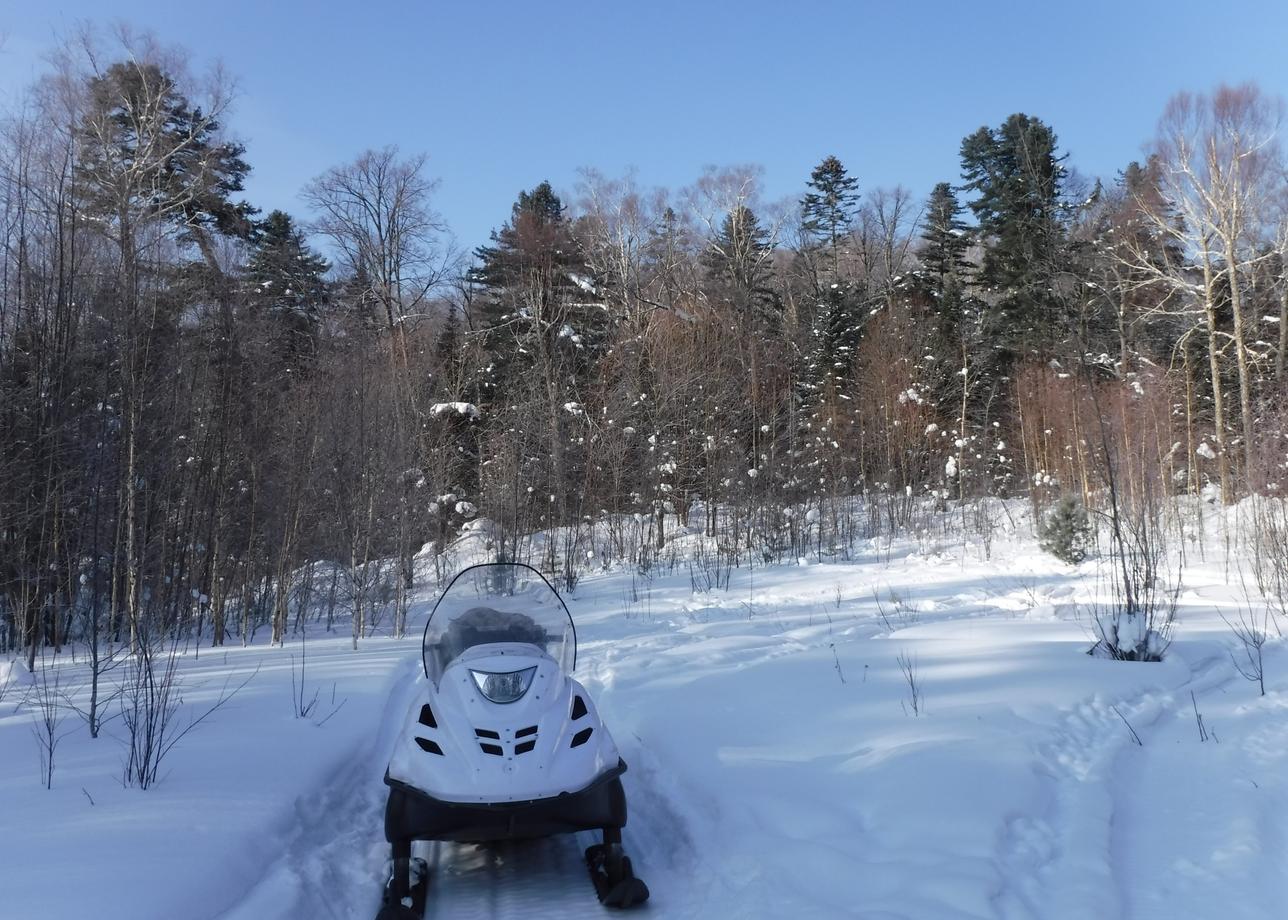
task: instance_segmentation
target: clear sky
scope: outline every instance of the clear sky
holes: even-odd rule
[[[367,148],[396,142],[405,152],[424,151],[441,185],[436,204],[463,245],[474,246],[507,217],[517,192],[547,178],[570,198],[579,166],[593,166],[612,176],[634,165],[643,184],[679,187],[692,181],[706,164],[760,163],[765,167],[767,199],[799,195],[811,168],[827,154],[838,155],[865,188],[903,183],[921,198],[937,180],[959,180],[958,147],[965,134],[1021,110],[1049,122],[1080,173],[1109,176],[1138,155],[1171,93],[1252,79],[1274,94],[1288,94],[1288,4],[1282,0],[1141,2],[1016,0],[844,2],[731,2],[490,0],[0,0],[0,92],[6,97],[41,71],[41,54],[79,21],[124,21],[188,48],[197,66],[219,59],[238,77],[241,91],[231,123],[254,170],[246,195],[257,207],[305,213],[297,192],[309,178]]]

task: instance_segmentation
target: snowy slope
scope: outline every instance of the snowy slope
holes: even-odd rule
[[[1073,570],[1041,554],[1023,534],[994,546],[991,561],[975,550],[876,546],[853,562],[736,570],[729,591],[695,594],[687,569],[642,580],[620,572],[587,576],[569,601],[581,641],[578,674],[595,696],[630,768],[624,779],[632,811],[625,844],[654,895],[646,914],[663,917],[1066,918],[1277,918],[1288,896],[1288,656],[1278,640],[1268,647],[1266,697],[1236,673],[1227,652],[1233,638],[1218,613],[1236,614],[1246,589],[1228,586],[1225,557],[1187,568],[1177,640],[1162,664],[1126,664],[1092,658],[1084,603],[1097,587],[1094,562]],[[261,670],[233,702],[174,749],[163,783],[146,793],[120,788],[120,748],[109,738],[90,741],[77,721],[60,749],[52,792],[40,789],[30,712],[0,701],[0,916],[66,918],[366,918],[374,916],[384,868],[382,768],[418,671],[416,640],[371,639],[353,653],[346,639],[317,637],[309,641],[309,678],[345,704],[324,724],[292,718],[289,649],[221,650],[188,664],[189,704],[217,691],[225,675]],[[434,874],[430,917],[601,916],[579,855],[589,838],[540,843],[425,846]],[[900,657],[913,666],[924,693],[915,715]],[[1197,705],[1211,736],[1200,742],[1193,706]]]

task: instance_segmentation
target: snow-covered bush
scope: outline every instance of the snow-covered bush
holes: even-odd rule
[[[1041,548],[1062,561],[1072,565],[1080,564],[1086,557],[1092,534],[1086,510],[1074,495],[1064,495],[1039,524],[1039,543]]]
[[[1148,491],[1130,504],[1121,503],[1111,479],[1111,502],[1109,518],[1109,570],[1112,600],[1096,609],[1094,625],[1098,641],[1091,653],[1126,661],[1161,661],[1171,641],[1181,584],[1179,571],[1169,570],[1167,546],[1161,511],[1154,494]]]

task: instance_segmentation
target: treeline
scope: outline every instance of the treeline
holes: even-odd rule
[[[1206,493],[1222,501],[1286,486],[1282,403],[1288,347],[1288,187],[1277,137],[1282,105],[1250,85],[1176,97],[1163,113],[1150,154],[1107,181],[1086,182],[1070,172],[1051,125],[1019,113],[962,140],[960,180],[939,183],[924,203],[903,188],[866,190],[837,157],[824,158],[791,203],[762,202],[757,167],[710,168],[685,190],[653,190],[586,170],[566,201],[545,181],[522,193],[486,246],[461,254],[435,211],[427,158],[380,147],[327,171],[302,190],[307,218],[258,211],[240,195],[254,155],[232,139],[227,82],[189,74],[181,56],[127,35],[107,52],[88,38],[68,45],[2,124],[0,171],[0,643],[29,653],[83,636],[129,645],[158,630],[218,644],[266,629],[280,642],[312,597],[351,612],[355,641],[378,621],[402,634],[415,555],[426,542],[442,550],[471,518],[487,519],[497,554],[526,553],[523,534],[555,528],[567,536],[542,543],[540,565],[574,579],[589,521],[620,522],[598,554],[646,564],[676,526],[699,524],[729,552],[765,557],[840,551],[871,528],[899,529],[919,505],[1028,494],[1037,507],[1071,492],[1092,504],[1110,476],[1124,494]]]

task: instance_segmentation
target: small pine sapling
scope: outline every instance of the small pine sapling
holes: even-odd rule
[[[1070,494],[1061,498],[1042,521],[1039,527],[1039,544],[1042,549],[1064,562],[1073,565],[1079,564],[1086,558],[1091,538],[1091,530],[1086,511],[1079,500]]]

